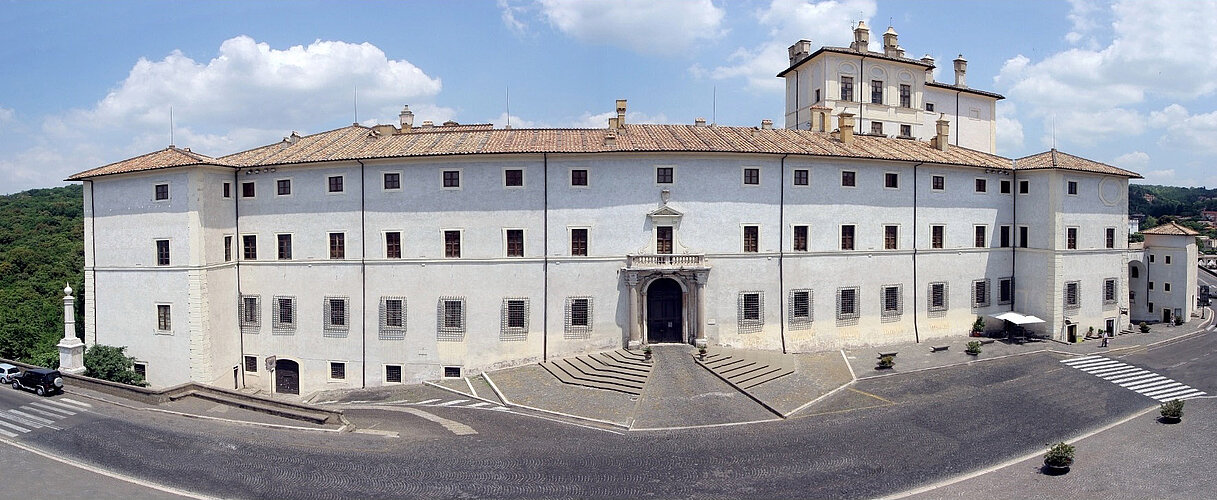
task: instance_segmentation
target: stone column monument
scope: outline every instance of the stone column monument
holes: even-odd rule
[[[85,370],[83,363],[84,345],[75,335],[74,306],[74,298],[69,284],[64,290],[63,304],[64,312],[64,338],[57,344],[60,360],[59,371],[74,374],[82,374]]]

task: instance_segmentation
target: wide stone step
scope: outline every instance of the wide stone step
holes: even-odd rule
[[[758,377],[750,381],[745,384],[741,384],[741,387],[746,390],[756,387],[765,383],[773,381],[786,376],[793,375],[794,371],[778,370],[768,375]]]
[[[608,355],[608,353],[601,353],[598,355],[592,355],[587,358],[609,369],[626,373],[635,373],[644,376],[650,374],[650,365],[643,365],[619,360]]]
[[[554,362],[539,363],[545,369],[560,381],[566,384],[619,392],[634,395],[638,395],[642,392],[640,387],[629,386],[617,383],[605,382],[589,378],[585,376],[573,374],[568,369]]]
[[[714,353],[708,354],[701,364],[738,387],[745,390],[761,385],[794,373],[794,365],[788,358],[752,353],[741,353],[737,351],[728,351],[728,353]]]
[[[614,380],[619,381],[624,384],[636,384],[640,386],[645,383],[646,377],[633,374],[625,374],[618,372],[599,368],[593,360],[583,357],[577,357],[561,360],[588,377],[594,377],[608,381]]]
[[[602,357],[613,360],[621,365],[634,367],[645,370],[649,372],[652,363],[646,361],[644,356],[624,350],[617,350],[600,353]]]

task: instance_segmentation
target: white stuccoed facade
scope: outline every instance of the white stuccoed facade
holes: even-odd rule
[[[950,134],[939,142],[822,132],[709,126],[625,125],[625,102],[619,101],[617,118],[605,130],[508,130],[477,126],[414,127],[406,111],[400,126],[348,127],[215,159],[173,147],[73,176],[85,182],[86,342],[128,346],[157,388],[189,381],[306,394],[318,390],[409,383],[590,352],[667,341],[802,352],[967,336],[977,315],[985,316],[988,331],[1004,327],[989,315],[1013,310],[1047,320],[1028,329],[1061,340],[1112,319],[1122,329],[1128,325],[1129,260],[1138,254],[1126,245],[1128,171],[1053,152],[1013,161],[988,154],[992,149],[992,101],[980,127],[959,136],[964,145],[987,142],[968,152]],[[935,137],[940,116],[914,112],[908,118],[923,139]],[[388,324],[385,300],[401,300],[402,326]],[[460,257],[447,257],[446,232],[459,234]],[[508,239],[523,231],[523,255],[510,256]],[[278,236],[291,235],[291,258],[279,259]],[[574,233],[586,230],[586,256],[573,251]],[[400,258],[387,251],[388,233],[400,233]],[[843,226],[854,226],[853,249],[843,249]],[[331,234],[341,234],[343,255],[332,255]],[[245,256],[245,237],[256,239],[256,255]],[[459,177],[459,186],[444,186],[445,171]],[[158,252],[158,240],[168,240],[168,262]],[[939,90],[920,85],[917,101]],[[386,187],[386,174],[399,176],[399,187]],[[332,177],[341,177],[342,191],[331,193]],[[291,194],[278,194],[280,181],[289,181]],[[824,112],[836,124],[841,109]],[[523,185],[508,185],[518,170]],[[571,182],[586,172],[586,186]],[[1071,249],[1069,228],[1078,229]],[[977,298],[977,281],[988,291]],[[455,303],[460,314],[444,314]],[[933,235],[942,226],[941,246]]]

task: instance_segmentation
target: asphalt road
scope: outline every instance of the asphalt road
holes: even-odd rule
[[[62,430],[44,428],[12,438],[47,451],[145,480],[214,496],[245,498],[613,498],[648,496],[658,498],[765,498],[782,497],[861,498],[897,492],[1037,450],[1153,405],[1152,400],[1065,366],[1052,354],[1036,354],[863,381],[823,402],[809,415],[781,422],[687,430],[616,433],[503,412],[473,409],[425,407],[423,415],[377,410],[350,411],[350,418],[398,433],[396,438],[365,434],[275,430],[103,406],[55,422]],[[0,390],[0,412],[38,400],[33,395],[12,396]],[[477,434],[458,435],[428,416],[451,420],[475,429]],[[1143,355],[1170,357],[1173,353],[1157,349]]]

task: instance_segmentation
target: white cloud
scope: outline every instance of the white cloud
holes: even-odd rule
[[[1171,147],[1178,147],[1210,154],[1217,154],[1217,111],[1191,115],[1185,107],[1173,103],[1162,110],[1150,113],[1149,123],[1152,126],[1164,129],[1165,133],[1159,141],[1160,145]]]
[[[1147,153],[1140,151],[1134,151],[1122,155],[1114,159],[1113,163],[1115,166],[1129,170],[1137,171],[1150,165],[1150,157]]]
[[[501,18],[504,24],[509,30],[518,35],[527,34],[528,26],[517,18],[516,14],[521,13],[525,10],[523,7],[512,5],[506,0],[497,0],[497,5],[501,11]]]
[[[13,120],[15,114],[13,110],[1,107],[0,108],[0,125],[2,125]]]
[[[560,126],[578,128],[607,128],[609,119],[616,117],[616,111],[610,111],[602,113],[594,114],[590,112],[584,112],[580,117],[571,120],[567,120]],[[659,124],[670,123],[667,117],[662,113],[655,115],[650,115],[637,112],[627,112],[626,119],[627,124]]]
[[[546,20],[558,30],[583,42],[613,45],[646,54],[673,55],[689,50],[702,41],[716,39],[725,34],[722,24],[725,13],[724,9],[717,7],[709,0],[588,0],[580,1],[554,0],[538,0],[537,4]]]
[[[997,153],[1002,154],[1008,154],[1021,150],[1024,145],[1024,137],[1023,126],[1016,116],[1016,109],[1014,104],[999,100],[997,104],[996,127],[997,138],[996,136]]]
[[[1151,184],[1174,184],[1176,177],[1176,173],[1175,169],[1166,169],[1162,170],[1155,170],[1146,172],[1142,172],[1143,180],[1139,181],[1140,183]]]

